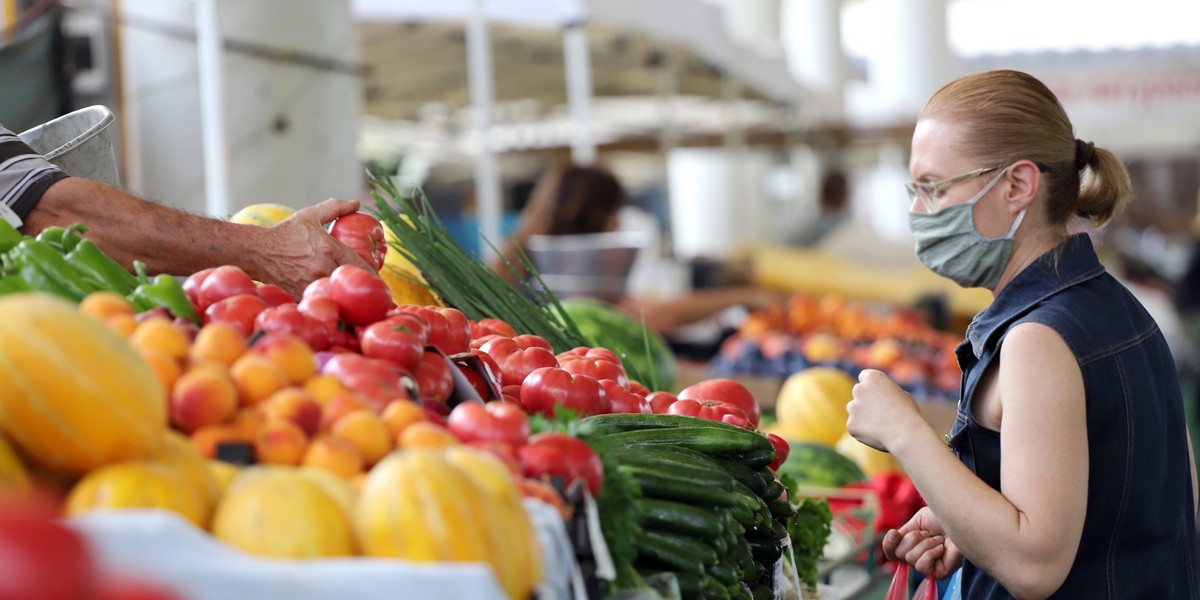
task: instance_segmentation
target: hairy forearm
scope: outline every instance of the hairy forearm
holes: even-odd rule
[[[922,420],[890,447],[949,536],[967,558],[996,579],[1017,597],[1042,597],[1051,593],[1061,585],[1063,575],[1061,550],[1053,540],[1054,524],[1034,523],[1002,494],[990,487],[967,469],[947,447],[929,425]]]
[[[182,276],[216,265],[246,263],[255,250],[255,239],[260,232],[259,228],[231,223],[194,214],[138,198],[101,184],[81,178],[70,178],[54,183],[26,219],[25,233],[33,234],[51,225],[65,226],[75,222],[83,222],[89,229],[87,236],[117,261],[130,268],[134,259],[144,262],[151,273],[168,273]]]

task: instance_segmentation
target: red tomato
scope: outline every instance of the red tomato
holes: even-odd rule
[[[543,337],[531,334],[522,334],[512,338],[521,349],[541,348],[553,353],[552,345]]]
[[[195,303],[200,310],[207,310],[208,306],[230,297],[241,294],[246,294],[257,296],[257,290],[253,280],[246,273],[236,266],[226,265],[214,269],[204,278],[199,288],[198,299]]]
[[[207,306],[200,306],[199,296],[199,292],[204,280],[216,269],[214,268],[206,268],[191,275],[183,282],[182,287],[191,302],[197,307],[198,311],[202,313]]]
[[[3,559],[0,571],[0,599],[66,599],[94,598],[98,596],[96,565],[84,540],[77,532],[58,521],[39,507],[28,507],[0,501],[0,555]]]
[[[645,397],[651,408],[651,412],[655,414],[667,414],[670,405],[679,400],[676,396],[667,392],[652,392]]]
[[[286,304],[295,304],[296,302],[294,298],[279,286],[272,284],[265,284],[257,287],[256,294],[266,302],[270,308]]]
[[[361,349],[357,338],[349,332],[340,329],[336,329],[330,332],[329,346],[329,350],[335,352],[347,352],[359,354]]]
[[[383,319],[394,305],[391,299],[391,293],[382,279],[375,274],[353,265],[341,265],[331,274],[329,286],[329,295],[338,305],[340,314],[347,324],[356,327],[368,325]]]
[[[181,596],[165,586],[144,580],[121,577],[117,578],[109,576],[104,578],[101,583],[102,591],[98,597],[102,600],[183,600]]]
[[[521,348],[514,338],[496,338],[485,344],[480,351],[490,355],[500,367],[503,385],[521,385],[527,376],[536,369],[546,367],[558,367],[558,361],[550,351],[540,347]]]
[[[627,387],[632,392],[640,395],[644,397],[649,395],[651,393],[648,387],[643,384],[639,382],[634,380],[630,380]]]
[[[313,281],[307,286],[302,294],[302,299],[319,296],[325,297],[329,296],[329,291],[330,277],[323,277]]]
[[[353,213],[334,220],[330,233],[333,237],[347,246],[361,257],[377,271],[383,267],[387,249],[384,230],[380,222],[373,216],[363,213]]]
[[[464,352],[470,349],[470,322],[462,312],[452,308],[433,307],[413,305],[398,306],[400,312],[405,312],[415,315],[428,325],[428,334],[426,343],[440,349],[448,355]]]
[[[709,400],[700,401],[691,399],[679,399],[668,407],[667,414],[686,416],[720,422],[727,415],[732,415],[745,420],[745,416],[739,407],[728,402]]]
[[[629,391],[613,380],[606,379],[599,381],[608,400],[610,413],[651,413],[651,407],[643,396]]]
[[[559,358],[566,356],[572,356],[600,360],[605,360],[616,364],[623,367],[622,363],[618,355],[609,349],[601,347],[593,347],[579,346],[560,354]]]
[[[398,327],[402,327],[411,333],[418,341],[423,350],[428,343],[429,325],[423,320],[414,314],[405,312],[399,312],[389,316],[383,321]]]
[[[340,313],[337,303],[327,296],[315,296],[302,299],[297,308],[301,313],[324,324],[328,331],[336,330],[340,319]]]
[[[413,373],[415,378],[420,399],[423,403],[435,403],[444,404],[451,395],[454,388],[454,382],[450,364],[440,353],[432,351],[424,351],[423,356]]]
[[[448,429],[465,442],[482,441],[492,441],[504,443],[513,448],[518,448],[526,442],[530,434],[530,427],[525,413],[518,405],[502,402],[491,402],[486,404],[478,402],[465,402],[456,406],[451,412],[447,421]]]
[[[409,371],[415,371],[422,360],[424,349],[419,337],[403,324],[388,319],[373,324],[362,330],[359,335],[359,341],[362,352],[365,356],[389,361]]]
[[[556,433],[541,433],[530,438],[529,443],[519,449],[518,454],[526,476],[531,478],[560,477],[564,480],[564,489],[568,489],[577,480],[582,480],[593,496],[598,494],[603,484],[604,474],[602,463],[594,451],[584,442],[568,435]]]
[[[267,309],[266,302],[257,296],[252,294],[238,294],[221,300],[208,306],[204,314],[204,323],[217,322],[227,323],[235,327],[247,338],[254,330],[257,317]]]
[[[499,319],[491,318],[484,318],[477,322],[471,322],[471,335],[472,339],[478,338],[487,335],[497,335],[503,337],[514,337],[518,334],[513,327],[506,322]]]
[[[429,421],[443,427],[447,426],[447,419],[451,409],[447,405],[433,402],[422,402],[421,405]]]
[[[559,365],[564,369],[574,374],[581,374],[590,376],[598,380],[613,380],[623,387],[628,386],[628,378],[618,359],[615,363],[606,356],[616,358],[614,354],[607,350],[601,348],[592,349],[586,354],[580,354],[569,352],[558,355]],[[603,351],[592,353],[596,350]]]
[[[711,400],[727,402],[740,408],[753,427],[757,427],[761,414],[761,409],[751,392],[743,385],[735,380],[718,378],[702,381],[687,387],[678,394],[679,399]]]
[[[609,412],[608,401],[598,381],[586,375],[573,375],[562,369],[555,367],[545,367],[534,370],[526,377],[521,386],[520,401],[528,412],[554,416],[557,405],[573,410],[581,417],[586,417]]]
[[[506,337],[495,334],[486,334],[481,336],[472,338],[470,345],[470,350],[479,350],[488,342],[495,339]]]
[[[721,417],[721,422],[754,431],[755,429],[743,415],[744,415],[732,414],[726,414]]]
[[[328,348],[330,336],[325,324],[300,312],[295,304],[285,304],[275,307],[269,307],[264,310],[256,317],[255,324],[257,329],[270,333],[282,332],[289,333],[301,338],[313,351],[322,351]]]
[[[771,442],[774,447],[776,456],[774,461],[768,467],[773,471],[777,470],[779,466],[785,462],[790,453],[790,445],[786,440],[775,434],[767,432],[766,437]]]
[[[380,413],[392,401],[397,399],[414,400],[402,384],[399,377],[379,377],[372,374],[365,374],[361,375],[353,375],[339,379],[342,384],[365,399],[375,413]]]
[[[323,374],[330,375],[342,382],[347,378],[355,376],[367,375],[390,380],[399,380],[403,372],[399,367],[390,362],[366,357],[356,354],[337,354],[328,359],[322,370]]]
[[[477,359],[477,361],[469,361],[462,355],[457,355],[452,359],[479,396],[485,401],[501,393],[503,383],[501,371],[495,360],[489,355],[477,350],[472,350],[469,354]]]

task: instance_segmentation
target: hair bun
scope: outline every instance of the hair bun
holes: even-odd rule
[[[1094,155],[1094,143],[1076,139],[1075,142],[1076,149],[1075,160],[1075,166],[1076,170],[1080,170],[1089,165]]]

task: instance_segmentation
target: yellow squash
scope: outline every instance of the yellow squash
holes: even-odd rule
[[[183,474],[164,464],[148,461],[129,461],[110,465],[91,472],[77,483],[68,495],[65,510],[66,516],[74,516],[96,511],[151,508],[165,509],[178,513],[200,528],[206,528],[208,509],[206,499],[195,491]]]
[[[29,488],[29,477],[19,458],[3,437],[0,435],[0,497],[10,493],[25,493]]]

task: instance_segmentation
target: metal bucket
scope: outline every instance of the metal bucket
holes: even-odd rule
[[[71,176],[95,180],[119,188],[120,184],[110,125],[115,121],[115,116],[106,106],[94,105],[73,112],[19,134],[20,138],[33,149]]]
[[[620,231],[594,234],[570,235],[533,235],[528,238],[526,251],[547,287],[558,297],[586,296],[610,302],[619,302],[625,294],[628,276],[639,251],[647,246],[649,240],[643,231]]]

